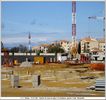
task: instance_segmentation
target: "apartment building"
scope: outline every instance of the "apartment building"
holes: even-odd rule
[[[44,53],[47,53],[48,48],[49,44],[40,44],[42,45],[32,47],[32,50],[36,52],[36,51],[40,50]]]
[[[88,53],[92,51],[92,49],[96,48],[97,50],[99,48],[98,45],[99,47],[98,42],[96,39],[90,37],[86,37],[86,38],[81,39],[81,53]]]
[[[65,53],[68,53],[70,49],[70,42],[65,40],[63,40],[59,41],[60,44],[63,49],[64,49]]]
[[[40,50],[40,46],[34,46],[31,48],[33,49],[31,50],[37,52],[35,51]]]
[[[105,55],[105,38],[101,39],[99,39],[98,41],[99,45],[98,43],[99,47],[99,51],[100,49]]]

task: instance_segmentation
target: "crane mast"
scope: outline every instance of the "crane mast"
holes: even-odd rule
[[[72,42],[74,43],[75,42],[76,32],[76,2],[74,1],[72,1]]]
[[[72,1],[72,40],[71,51],[71,55],[75,58],[77,53],[76,42],[76,1]]]

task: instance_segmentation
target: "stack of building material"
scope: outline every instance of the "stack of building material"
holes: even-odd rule
[[[98,91],[105,91],[105,79],[100,79],[96,80],[95,90]]]

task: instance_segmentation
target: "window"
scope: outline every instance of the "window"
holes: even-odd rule
[[[87,45],[88,48],[91,46]]]
[[[89,42],[86,43],[89,44]]]

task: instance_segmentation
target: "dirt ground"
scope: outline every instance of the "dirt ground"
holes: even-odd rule
[[[104,71],[95,71],[90,69],[88,64],[74,66],[65,64],[61,64],[51,63],[50,64],[38,65],[33,65],[33,67],[25,68],[21,68],[18,66],[13,67],[15,68],[2,68],[1,79],[1,96],[6,97],[6,96],[9,97],[9,96],[14,97],[19,96],[17,97],[36,96],[71,96],[75,97],[73,96],[96,97],[101,97],[105,96],[105,92],[103,91],[99,91],[91,90],[87,89],[87,87],[95,85],[95,80],[100,78],[104,78],[105,74]],[[11,70],[13,71],[15,75],[19,75],[20,83],[19,81],[20,88],[12,88],[11,85],[11,74],[10,76],[8,71],[12,71]],[[32,75],[34,75],[35,74],[39,74],[41,79],[41,83],[39,86],[33,87],[32,82]],[[87,79],[82,79],[82,77],[93,77],[95,78]]]

